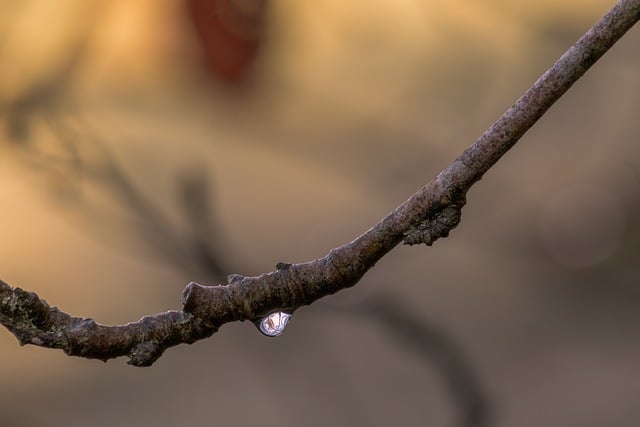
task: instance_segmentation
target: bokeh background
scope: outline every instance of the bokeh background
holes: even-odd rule
[[[67,312],[109,324],[135,321],[141,316],[180,307],[180,294],[186,282],[220,283],[229,272],[250,275],[273,270],[277,261],[302,262],[322,256],[331,248],[353,239],[440,171],[502,113],[577,38],[613,5],[613,1],[493,1],[267,0],[57,0],[1,0],[0,21],[0,278],[35,292]],[[637,27],[612,49],[470,192],[460,226],[432,247],[400,247],[383,259],[357,286],[297,311],[285,334],[275,339],[261,336],[251,323],[227,324],[209,340],[168,350],[152,368],[136,369],[118,359],[105,364],[31,346],[20,347],[9,331],[0,331],[0,425],[5,426],[173,426],[177,425],[274,426],[603,426],[636,426],[640,421],[640,290],[639,286],[640,214],[640,31]]]

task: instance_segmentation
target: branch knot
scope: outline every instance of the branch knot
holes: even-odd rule
[[[450,231],[459,224],[461,217],[461,212],[464,201],[461,203],[453,203],[436,212],[435,214],[424,219],[407,230],[404,234],[403,243],[409,245],[423,244],[430,246],[439,238],[448,236]]]
[[[130,360],[127,363],[133,366],[142,367],[150,366],[162,355],[164,348],[154,341],[146,341],[138,344],[132,349],[129,355]]]

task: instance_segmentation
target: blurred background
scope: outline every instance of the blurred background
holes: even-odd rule
[[[430,179],[485,130],[563,52],[613,5],[613,1],[396,1],[188,0],[90,1],[0,0],[0,234],[0,277],[12,285],[31,290],[67,312],[114,325],[180,306],[180,293],[188,281],[217,284],[229,273],[252,275],[273,270],[276,263],[309,261],[356,237]],[[381,261],[357,286],[297,311],[285,333],[277,339],[262,337],[251,323],[228,324],[208,340],[171,349],[151,368],[136,370],[120,359],[105,364],[31,346],[23,347],[4,328],[0,333],[0,423],[4,426],[173,426],[177,425],[276,426],[540,426],[636,426],[639,422],[640,298],[638,258],[640,247],[640,124],[640,29],[634,28],[470,191],[460,226],[432,247],[399,247]]]

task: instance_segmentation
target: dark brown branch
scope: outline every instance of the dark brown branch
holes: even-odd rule
[[[337,313],[352,316],[364,316],[369,320],[382,327],[381,329],[398,347],[416,356],[427,366],[436,368],[451,396],[453,403],[459,408],[458,412],[460,416],[459,425],[463,427],[481,427],[489,425],[491,418],[491,406],[486,395],[470,365],[464,352],[446,330],[430,321],[425,321],[424,316],[413,313],[412,309],[392,295],[392,294],[377,296],[349,306],[339,306],[323,304],[318,305],[333,314]]]
[[[362,312],[382,325],[396,342],[421,358],[428,358],[442,376],[445,383],[455,403],[460,406],[460,426],[479,427],[489,425],[490,415],[490,408],[483,391],[465,359],[465,354],[443,330],[430,326],[411,315],[411,311],[402,306],[390,296],[371,300],[359,307]]]
[[[182,343],[191,343],[209,336],[225,323],[238,320],[254,320],[276,310],[293,311],[318,299],[354,285],[382,257],[403,240],[408,244],[432,244],[437,238],[445,236],[457,225],[467,192],[482,176],[544,113],[576,81],[640,18],[640,0],[622,0],[574,45],[495,123],[471,146],[435,178],[365,233],[346,245],[333,249],[325,257],[302,264],[279,263],[276,271],[254,277],[230,276],[226,286],[203,286],[193,282],[187,285],[182,297],[183,311],[171,311],[144,318],[136,322],[120,326],[103,326],[90,319],[75,318],[50,306],[36,295],[0,282],[0,322],[15,334],[21,343],[63,349],[67,354],[105,360],[125,355],[130,358],[129,363],[138,366],[148,366],[156,360],[166,348]]]

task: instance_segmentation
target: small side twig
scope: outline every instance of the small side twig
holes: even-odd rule
[[[210,336],[223,324],[238,320],[254,320],[276,310],[293,311],[320,298],[356,284],[373,265],[407,236],[414,236],[415,242],[432,243],[437,237],[446,235],[457,223],[457,214],[453,215],[451,209],[460,211],[467,192],[519,139],[545,112],[561,96],[630,28],[640,19],[640,0],[622,0],[573,46],[495,123],[471,146],[435,178],[366,232],[351,242],[332,250],[324,257],[302,264],[281,264],[278,270],[255,277],[232,276],[223,286],[204,286],[191,282],[183,293],[183,310],[160,313],[123,326],[106,326],[89,319],[76,318],[51,307],[35,294],[0,282],[0,322],[17,336],[20,342],[65,350],[67,354],[104,360],[125,355],[130,358],[129,363],[138,366],[149,366],[169,347],[182,343],[190,343]]]

